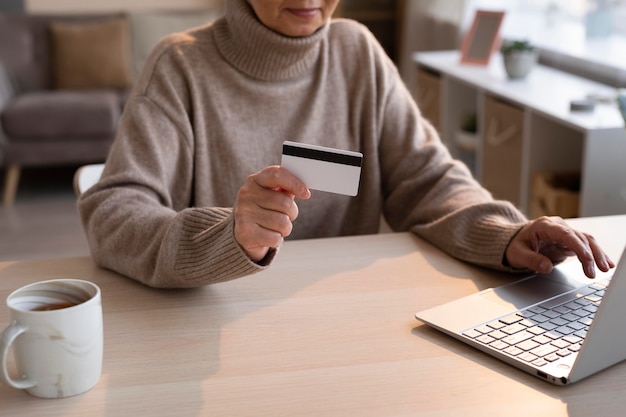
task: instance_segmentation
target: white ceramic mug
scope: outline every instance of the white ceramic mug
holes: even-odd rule
[[[14,291],[7,299],[7,304],[10,310],[12,322],[3,332],[0,341],[0,380],[15,388],[24,389],[31,395],[44,398],[63,398],[86,392],[96,385],[101,375],[103,351],[103,328],[101,292],[98,286],[88,281],[72,279],[56,279],[31,284]],[[7,367],[7,359],[11,347],[20,379],[12,378]]]

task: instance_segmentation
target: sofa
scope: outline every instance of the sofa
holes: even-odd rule
[[[21,169],[36,166],[79,165],[104,161],[114,137],[124,104],[138,73],[154,45],[165,35],[209,22],[221,15],[221,7],[202,10],[109,13],[77,15],[0,14],[0,162],[5,168],[3,203],[8,206],[13,204],[18,190]]]

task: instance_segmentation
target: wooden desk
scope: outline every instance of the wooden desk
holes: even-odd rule
[[[35,417],[214,416],[410,416],[414,415],[461,416],[520,416],[539,415],[562,416],[621,416],[626,406],[626,362],[572,386],[555,387],[485,355],[415,321],[414,312],[478,290],[507,282],[511,276],[483,270],[455,261],[410,234],[383,234],[371,236],[287,242],[273,267],[261,274],[196,290],[158,291],[94,266],[89,258],[0,263],[0,297],[3,301],[11,290],[34,281],[59,277],[83,278],[97,283],[102,287],[105,322],[105,354],[103,375],[98,385],[86,394],[62,400],[42,400],[5,386],[0,386],[0,415],[5,416]],[[625,244],[626,215],[573,220],[576,227],[593,232],[615,260]],[[8,325],[8,312],[3,303],[0,307],[0,326]]]

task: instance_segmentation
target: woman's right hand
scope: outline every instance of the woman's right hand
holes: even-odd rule
[[[293,227],[292,222],[298,217],[298,207],[294,198],[308,199],[311,195],[309,190],[304,183],[286,169],[279,166],[271,166],[249,176],[239,191],[233,210],[235,223],[234,228],[235,238],[247,255],[255,262],[261,261],[266,255],[270,248],[275,248],[281,245],[285,237],[290,235]]]

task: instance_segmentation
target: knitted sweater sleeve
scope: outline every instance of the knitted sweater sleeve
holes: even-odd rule
[[[524,215],[509,202],[495,200],[473,177],[465,165],[452,158],[432,125],[424,118],[392,65],[385,65],[383,56],[382,84],[384,89],[381,94],[384,98],[380,106],[380,143],[381,167],[383,174],[383,187],[385,195],[384,212],[390,226],[396,230],[409,230],[424,238],[456,258],[493,269],[510,270],[503,263],[504,252],[511,239],[527,221]]]
[[[180,96],[185,87],[170,84],[177,82],[175,77],[152,76],[141,81],[127,104],[101,180],[79,198],[78,208],[93,258],[98,265],[115,271],[153,287],[175,288],[196,287],[249,275],[265,269],[276,251],[271,251],[262,264],[253,263],[245,254],[234,238],[234,223],[231,207],[193,207],[194,163],[194,140],[185,99]],[[153,100],[155,94],[161,95],[162,100]],[[149,78],[150,90],[146,87]]]

